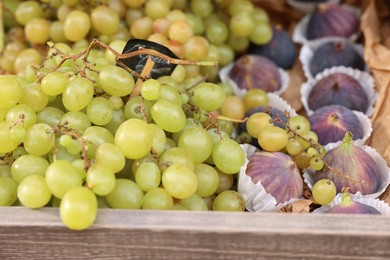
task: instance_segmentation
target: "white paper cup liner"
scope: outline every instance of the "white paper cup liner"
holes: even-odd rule
[[[352,195],[351,193],[352,200],[371,206],[379,211],[383,215],[390,215],[390,205],[381,200],[373,198],[369,198],[363,197],[362,196],[360,192],[357,193]],[[313,211],[313,213],[325,213],[335,206],[341,203],[342,199],[342,195],[340,192],[329,205],[322,206]]]
[[[287,3],[291,6],[303,13],[309,13],[315,10],[315,7],[319,4],[315,3],[307,3],[297,0],[287,0]],[[339,0],[329,0],[325,2],[323,3],[338,3],[341,1]]]
[[[348,75],[352,77],[359,82],[363,89],[367,95],[369,104],[365,114],[370,117],[373,114],[375,103],[377,99],[377,93],[375,89],[375,85],[374,80],[371,75],[367,72],[362,71],[348,67],[340,66],[336,66],[325,70],[317,75],[314,79],[310,79],[303,84],[300,89],[301,95],[301,101],[308,115],[310,115],[314,112],[310,108],[308,104],[308,98],[312,90],[317,83],[324,78],[332,74],[337,73],[342,73]]]
[[[370,194],[360,195],[361,197],[366,198],[378,198],[386,189],[390,183],[390,169],[387,165],[386,160],[373,148],[367,145],[361,145],[353,141],[353,144],[361,148],[368,153],[375,162],[379,168],[380,178],[380,185],[377,192]],[[313,178],[315,171],[310,168],[305,169],[303,173],[304,181],[308,186],[311,190],[315,182]],[[342,140],[336,143],[332,143],[325,146],[326,152],[336,147],[342,143]]]
[[[254,184],[249,176],[245,172],[249,161],[250,160],[246,159],[245,164],[241,167],[238,178],[238,182],[237,189],[243,198],[246,204],[246,208],[248,211],[263,212],[270,212],[275,211],[285,206],[302,199],[303,198],[293,198],[283,203],[277,203],[276,199],[264,189],[260,182]],[[257,151],[257,148],[251,145],[247,144],[241,145],[245,153],[247,158],[255,152]]]
[[[269,105],[267,105],[277,109],[278,109],[283,112],[286,111],[288,111],[291,117],[292,116],[296,116],[297,114],[296,112],[287,101],[282,98],[278,95],[274,93],[267,93],[267,94],[269,98]]]
[[[326,38],[328,37],[323,37],[312,40],[307,39],[307,29],[308,25],[311,15],[312,14],[307,12],[312,12],[317,4],[310,4],[312,5],[301,3],[295,3],[296,6],[299,5],[303,8],[306,6],[306,10],[310,10],[308,11],[304,11],[304,12],[309,14],[307,14],[303,17],[301,19],[296,25],[293,32],[292,37],[293,41],[296,43],[303,44],[320,39]],[[360,9],[350,5],[341,5],[352,12],[356,17],[360,17],[361,13]],[[358,37],[360,32],[357,32],[353,34],[346,40],[348,40],[352,42],[356,41]],[[298,2],[293,0],[288,0],[288,3],[293,2]],[[341,2],[339,1],[328,1],[331,2]]]
[[[347,42],[349,41],[344,38],[338,37],[325,37],[327,38],[323,38],[305,43],[302,47],[299,53],[299,59],[301,62],[305,77],[310,80],[311,79],[315,77],[315,76],[311,74],[310,69],[310,63],[314,55],[314,54],[317,50],[319,48],[323,45],[330,42]],[[364,57],[364,46],[361,44],[353,43],[349,42],[353,48],[357,51],[357,53],[361,55],[361,57]],[[369,70],[367,64],[366,64],[364,70],[368,72]]]
[[[230,78],[229,74],[234,65],[234,63],[232,63],[222,68],[219,72],[219,76],[222,82],[230,85],[233,89],[234,94],[239,97],[242,98],[247,91],[246,89],[242,89],[238,87],[236,83]],[[281,85],[279,89],[277,91],[273,92],[268,92],[270,93],[274,93],[279,95],[286,91],[289,85],[290,78],[288,73],[283,69],[279,67],[278,69],[281,81]]]

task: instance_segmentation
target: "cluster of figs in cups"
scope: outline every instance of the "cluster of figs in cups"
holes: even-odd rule
[[[285,110],[292,117],[298,114],[280,95],[289,87],[290,79],[287,70],[291,68],[296,57],[296,44],[300,45],[299,57],[306,80],[300,88],[301,100],[312,129],[317,135],[319,144],[324,145],[326,153],[323,158],[325,167],[317,172],[309,167],[300,171],[289,154],[281,152],[267,152],[252,143],[245,143],[241,145],[247,156],[246,162],[239,172],[237,189],[243,197],[248,211],[265,212],[275,211],[289,204],[304,199],[303,188],[305,184],[311,189],[317,180],[324,179],[331,179],[336,187],[337,194],[330,204],[317,207],[312,213],[337,213],[390,214],[390,208],[388,204],[378,199],[390,183],[390,169],[384,159],[371,147],[365,144],[372,131],[371,118],[377,97],[374,81],[363,59],[364,46],[355,42],[359,35],[360,10],[351,6],[339,4],[339,1],[306,1],[290,0],[289,4],[306,14],[296,26],[291,37],[283,28],[274,26],[272,41],[265,46],[250,46],[247,53],[238,58],[234,63],[221,69],[219,74],[222,82],[230,84],[233,88],[235,95],[242,97],[249,89],[260,88],[266,91],[269,98],[269,106],[260,107],[247,112],[246,117],[256,112],[267,112],[271,117],[278,116],[285,120]],[[245,127],[238,126],[238,131],[244,131]],[[314,2],[330,2],[318,5]]]

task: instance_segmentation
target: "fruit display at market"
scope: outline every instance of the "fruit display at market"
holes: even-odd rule
[[[272,197],[266,211],[275,211],[298,200],[312,200],[310,212],[322,205],[329,204],[336,195],[330,188],[325,200],[314,199],[302,173],[307,169],[314,171],[315,180],[329,179],[333,181],[339,194],[346,187],[352,193],[366,194],[379,192],[390,183],[375,170],[377,161],[366,155],[366,165],[361,164],[363,154],[352,148],[351,139],[341,153],[349,156],[333,155],[319,135],[324,126],[318,131],[303,109],[297,112],[278,94],[273,93],[281,88],[280,72],[293,68],[300,47],[261,4],[246,0],[67,0],[15,1],[5,0],[0,5],[4,17],[0,32],[0,206],[22,206],[30,208],[59,207],[61,221],[70,229],[82,230],[92,226],[101,208],[126,209],[173,210],[261,211],[258,186]],[[331,104],[335,96],[342,97],[338,104],[344,108],[365,111],[369,105],[365,92],[351,79],[333,74],[341,82],[321,83],[324,89],[313,89],[317,96],[310,97],[310,105],[323,106]],[[338,108],[341,127],[345,124],[360,138],[353,115]],[[328,66],[325,59],[335,57],[343,61],[350,54],[321,54],[315,74]],[[230,76],[235,86],[221,80],[220,70],[231,65]],[[344,66],[364,70],[364,60],[356,58]],[[334,168],[346,161],[353,163],[340,171]],[[342,141],[348,130],[328,142]],[[244,175],[250,176],[249,186],[239,178]],[[278,48],[283,50],[283,57],[274,54]],[[355,167],[366,171],[356,176]],[[273,102],[288,105],[282,109]],[[235,95],[238,86],[243,96]],[[319,18],[312,23],[326,23]],[[352,175],[355,182],[348,182]],[[348,95],[353,90],[356,95]]]

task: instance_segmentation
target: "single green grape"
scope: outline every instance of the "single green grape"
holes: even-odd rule
[[[331,180],[327,179],[322,179],[318,181],[313,185],[312,192],[313,198],[315,202],[321,205],[327,205],[332,202],[334,198],[336,195],[336,187],[334,183]]]

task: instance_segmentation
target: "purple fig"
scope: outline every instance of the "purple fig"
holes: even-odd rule
[[[315,51],[313,56],[309,65],[309,70],[313,77],[324,70],[331,67],[336,66],[340,66],[351,67],[360,70],[365,70],[365,62],[363,58],[351,44],[345,41],[332,41],[326,43],[322,45]]]
[[[309,121],[311,126],[311,130],[317,134],[319,143],[324,145],[342,140],[347,132],[350,131],[354,140],[363,138],[364,135],[362,126],[358,118],[354,112],[346,107],[337,105],[328,105],[330,106],[325,106],[318,109],[312,114],[309,117]]]
[[[253,55],[247,54],[240,57],[235,63],[229,74],[230,78],[236,83],[239,88],[244,89],[250,89],[257,88],[262,89],[267,92],[275,92],[281,88],[281,80],[278,68],[276,64],[271,60],[265,57],[258,55]]]
[[[276,65],[284,69],[288,69],[292,67],[296,57],[296,51],[295,46],[289,34],[280,26],[276,26],[272,28],[273,30],[273,36],[270,42],[264,45],[258,45],[251,43],[248,50],[248,53],[251,54],[261,55],[270,59],[276,63]]]
[[[314,183],[321,179],[330,179],[335,183],[337,192],[341,192],[347,187],[351,193],[361,192],[363,194],[371,194],[377,192],[380,186],[380,170],[373,158],[362,148],[353,144],[351,134],[347,132],[341,144],[327,152],[323,159],[325,163],[325,167],[321,170],[314,173]]]
[[[307,38],[311,40],[323,37],[343,37],[347,38],[351,36],[359,31],[359,17],[355,15],[352,11],[348,9],[344,6],[333,3],[326,3],[318,5],[316,10],[312,13],[309,19],[307,29]]]
[[[334,206],[324,213],[348,214],[381,214],[381,212],[369,205],[358,202],[353,200],[349,192],[343,192],[342,195],[342,199],[341,203],[340,203],[335,206]]]
[[[249,163],[247,164],[246,173],[251,179],[254,184],[260,182],[264,189],[276,199],[277,203],[283,203],[293,198],[300,198],[303,194],[303,181],[299,171],[293,159],[286,154],[281,152],[267,152],[261,151],[255,153],[249,157]]]
[[[341,73],[335,73],[327,76],[317,82],[314,86],[309,95],[308,100],[308,105],[311,110],[316,110],[322,107],[330,105],[340,105],[348,108],[352,110],[360,111],[364,113],[366,112],[369,105],[368,98],[366,93],[363,88],[358,81],[351,76]]]

